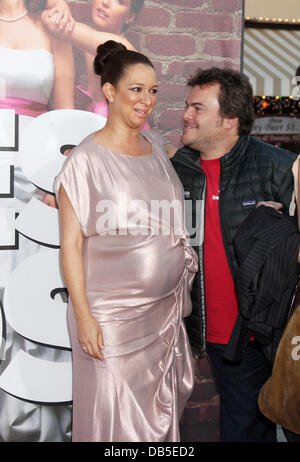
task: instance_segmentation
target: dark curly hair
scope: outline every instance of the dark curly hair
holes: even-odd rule
[[[47,0],[25,0],[26,7],[30,13],[36,13],[45,9],[47,5]]]
[[[220,108],[220,113],[221,117],[226,117],[231,118],[238,117],[238,135],[246,135],[250,133],[254,119],[253,100],[253,92],[248,77],[241,73],[228,68],[222,69],[214,67],[206,70],[200,70],[192,77],[188,81],[188,85],[192,87],[196,86],[203,87],[210,85],[219,84],[220,86],[220,90],[218,99]]]

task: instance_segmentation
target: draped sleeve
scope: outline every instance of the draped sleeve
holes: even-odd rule
[[[152,130],[146,130],[148,131],[143,130],[142,133],[146,138],[149,138],[152,143],[157,143],[160,148],[166,153],[164,146],[164,145],[169,144],[171,144],[171,141],[170,141],[164,136]]]
[[[83,234],[86,238],[89,233],[89,222],[91,203],[90,197],[91,193],[90,189],[91,185],[89,179],[89,163],[87,154],[75,148],[66,159],[59,174],[55,177],[54,184],[54,190],[58,205],[59,203],[59,192],[61,184],[64,187],[75,213],[81,228]]]

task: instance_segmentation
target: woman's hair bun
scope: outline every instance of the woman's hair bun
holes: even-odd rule
[[[106,64],[110,61],[112,57],[128,49],[122,44],[118,42],[112,41],[114,40],[110,40],[102,44],[97,47],[97,53],[94,60],[94,70],[96,74],[101,76]]]

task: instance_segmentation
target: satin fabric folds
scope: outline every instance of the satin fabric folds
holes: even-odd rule
[[[183,188],[164,150],[161,137],[151,131],[144,131],[143,135],[152,145],[152,153],[141,158],[112,152],[94,143],[93,134],[86,138],[68,157],[55,181],[55,190],[57,198],[62,183],[70,199],[84,235],[83,257],[86,291],[90,310],[101,326],[104,340],[104,360],[100,361],[85,354],[79,344],[71,300],[68,307],[68,319],[72,343],[74,376],[73,397],[73,441],[146,442],[179,441],[179,419],[193,387],[193,360],[183,320],[191,311],[190,289],[197,267],[197,258],[195,252],[188,244],[185,232],[183,202]],[[176,220],[171,212],[169,221],[163,214],[155,214],[152,209],[153,201],[164,201],[177,205]],[[112,201],[119,220],[101,220],[100,212],[106,204],[100,201]]]

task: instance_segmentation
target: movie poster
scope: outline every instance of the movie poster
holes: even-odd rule
[[[109,39],[126,40],[136,49],[146,54],[154,63],[160,86],[157,107],[147,124],[147,129],[157,130],[179,147],[183,110],[187,93],[186,78],[199,67],[226,66],[239,69],[242,22],[242,1],[200,0],[122,0],[88,0],[64,2],[60,0],[20,0],[15,2],[0,0],[0,411],[0,441],[28,441],[41,442],[70,441],[72,410],[72,368],[70,343],[66,319],[67,293],[60,269],[59,256],[59,214],[53,191],[53,182],[70,150],[89,134],[104,126],[107,119],[107,105],[101,90],[99,79],[93,72],[93,59],[97,46]],[[72,31],[57,20],[66,16],[74,18]]]

